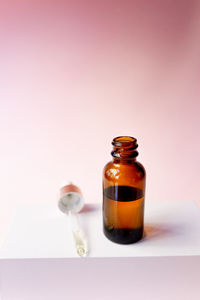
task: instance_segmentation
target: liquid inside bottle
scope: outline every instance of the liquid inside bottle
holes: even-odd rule
[[[144,203],[144,199],[143,190],[135,187],[127,186],[114,185],[108,187],[103,190],[103,197],[104,225],[104,235],[112,241],[117,243],[126,244],[132,243],[136,242],[142,238],[143,234],[143,223]]]

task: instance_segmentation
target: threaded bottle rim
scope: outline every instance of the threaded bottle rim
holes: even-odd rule
[[[133,159],[138,156],[138,152],[136,150],[138,146],[136,138],[129,136],[119,136],[115,138],[114,138],[112,142],[113,148],[113,152],[112,150],[111,154],[114,158],[125,159]]]

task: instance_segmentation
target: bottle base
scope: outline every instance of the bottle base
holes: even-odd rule
[[[104,224],[103,231],[105,236],[111,241],[115,243],[122,244],[130,244],[135,243],[142,239],[143,235],[143,227],[132,229],[128,229],[114,228],[110,229],[106,226]]]

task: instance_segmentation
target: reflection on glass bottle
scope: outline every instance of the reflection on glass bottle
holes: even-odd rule
[[[112,161],[106,164],[103,171],[103,228],[105,236],[112,241],[121,244],[128,244],[136,242],[141,239],[143,235],[144,219],[144,207],[145,185],[145,170],[143,166],[135,160],[138,154],[136,150],[138,146],[135,138],[127,136],[121,136],[113,139],[112,146],[113,144],[113,150],[111,153],[113,157]]]

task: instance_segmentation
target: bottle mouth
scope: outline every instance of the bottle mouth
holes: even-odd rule
[[[138,147],[137,143],[137,139],[133,137],[129,136],[119,136],[115,138],[114,138],[112,142],[112,145],[116,147],[127,147],[131,145],[132,146],[134,145],[136,150],[137,146]]]
[[[112,142],[113,147],[113,151],[111,153],[113,157],[119,157],[123,158],[124,157],[133,158],[137,156],[138,154],[138,152],[134,149],[137,149],[138,145],[137,143],[137,139],[133,137],[129,136],[119,136],[115,138],[114,138]]]

